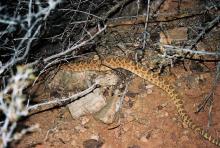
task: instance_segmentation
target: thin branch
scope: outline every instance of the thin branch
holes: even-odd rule
[[[100,29],[97,33],[90,38],[84,41],[83,41],[80,43],[76,45],[74,45],[66,50],[57,54],[51,56],[46,58],[47,59],[42,60],[44,61],[44,63],[48,62],[53,59],[63,56],[75,50],[76,49],[81,47],[85,45],[92,40],[106,29],[106,26],[104,26],[104,27]]]
[[[126,5],[135,0],[123,0],[121,1],[109,10],[102,18],[104,21],[117,11],[124,5]]]
[[[92,86],[85,90],[79,93],[73,95],[67,98],[63,98],[63,99],[56,98],[52,101],[47,102],[38,104],[28,107],[29,115],[30,115],[40,112],[50,109],[55,108],[53,107],[63,106],[68,104],[91,92],[100,85],[96,84],[93,84]]]
[[[189,49],[193,49],[197,44],[199,41],[203,39],[206,33],[207,33],[213,28],[220,22],[220,16],[217,16],[216,18],[209,23],[208,24],[203,30],[195,39],[193,42],[193,43],[189,48]]]
[[[190,54],[205,55],[216,57],[216,56],[220,56],[220,52],[212,52],[201,50],[192,50],[189,48],[183,48],[175,46],[167,45],[163,45],[163,46],[165,50],[165,52],[170,53],[174,52],[179,55],[180,55],[180,56],[184,54],[184,55],[188,53]]]
[[[157,0],[156,2],[155,0],[152,7],[154,8],[155,6],[155,8],[152,13],[153,15],[156,14],[157,11],[159,10],[166,0]]]
[[[0,67],[0,74],[1,74],[7,69],[13,66],[19,62],[25,59],[25,58],[28,54],[32,43],[36,36],[39,34],[41,26],[41,21],[45,20],[48,16],[49,15],[51,10],[54,9],[57,4],[60,3],[60,0],[49,0],[48,2],[49,6],[44,8],[40,6],[42,5],[37,4],[39,11],[35,13],[32,13],[32,8],[35,3],[33,5],[33,1],[31,0],[28,5],[28,11],[26,15],[23,16],[25,17],[21,17],[17,14],[14,14],[14,17],[9,17],[8,19],[10,20],[6,20],[6,22],[0,20],[0,23],[3,23],[4,25],[8,25],[7,27],[7,31],[11,30],[13,30],[9,28],[15,28],[16,25],[21,27],[23,29],[19,32],[25,31],[25,32],[23,36],[24,37],[18,38],[22,40],[16,45],[14,45],[14,53],[7,62],[1,64]],[[8,24],[8,21],[10,21],[14,22],[14,19],[16,24]],[[16,41],[16,39],[12,39],[15,41]],[[8,34],[10,33],[9,31]]]
[[[92,16],[101,20],[102,20],[102,17],[100,17],[96,15],[89,13],[85,11],[76,10],[68,9],[58,9],[64,11],[68,11],[72,12],[70,11],[82,13],[88,15],[88,16]]]
[[[202,102],[198,105],[196,113],[198,113],[203,110],[204,110],[206,106],[208,106],[213,107],[210,105],[212,105],[215,93],[216,88],[220,78],[220,62],[218,62],[217,67],[215,78],[213,81],[211,90],[210,91],[208,95],[206,95]],[[210,111],[208,115],[209,119],[211,118],[211,113]],[[211,110],[210,108],[209,111]],[[209,124],[210,126],[210,123]]]
[[[147,11],[145,15],[146,15],[145,20],[144,32],[143,35],[144,33],[143,42],[143,48],[142,46],[143,50],[145,50],[147,37],[147,35],[149,39],[149,33],[147,31],[148,23],[149,19],[150,7],[150,0],[148,0]]]

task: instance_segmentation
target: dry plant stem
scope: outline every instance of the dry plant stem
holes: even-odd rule
[[[156,2],[156,6],[154,7],[156,7],[154,11],[153,10],[152,14],[156,14],[156,12],[160,9],[163,4],[164,4],[165,0],[157,0]]]
[[[132,25],[141,24],[145,24],[146,18],[146,16],[144,15],[140,15],[136,16],[129,16],[113,18],[108,19],[107,26],[110,27],[115,27],[125,25]],[[184,19],[197,16],[200,15],[202,15],[206,12],[199,12],[201,13],[193,12],[195,13],[187,14],[183,14],[179,16],[172,16],[175,14],[157,14],[150,16],[152,15],[148,16],[151,18],[151,17],[155,18],[153,19],[148,20],[148,23],[152,23],[169,22],[174,21],[182,19]],[[165,18],[166,19],[161,18],[158,16],[164,16]]]
[[[208,123],[207,127],[210,128],[212,124],[212,111],[213,105],[211,105],[209,109],[208,116]]]
[[[196,50],[192,50],[189,48],[183,48],[175,46],[169,45],[163,45],[163,46],[165,50],[165,52],[173,51],[180,56],[182,56],[183,53],[184,55],[188,53],[194,55],[192,54],[202,55],[206,55],[216,57],[216,56],[220,56],[220,52],[212,52],[206,51]]]
[[[48,135],[52,132],[56,131],[58,127],[57,126],[53,128],[48,130],[45,137],[43,141],[46,142],[48,139]]]
[[[72,12],[70,11],[77,12],[88,15],[89,16],[93,16],[93,17],[98,19],[102,19],[102,18],[98,16],[91,13],[89,13],[85,11],[76,10],[68,9],[58,9],[62,11],[67,11]],[[87,21],[86,20],[86,22],[87,22]]]
[[[33,132],[39,129],[39,125],[38,124],[34,124],[36,125],[33,125],[30,127],[24,129],[18,133],[16,133],[13,137],[14,140],[20,140],[24,135],[28,133]]]
[[[50,109],[52,109],[52,108],[66,105],[80,98],[81,97],[82,97],[91,92],[100,85],[96,84],[93,84],[92,86],[85,90],[81,92],[71,96],[67,98],[63,98],[63,99],[56,98],[52,101],[47,102],[38,104],[28,107],[29,115],[30,115],[40,112]]]
[[[213,88],[212,88],[210,93],[204,97],[204,98],[202,102],[202,103],[199,104],[197,108],[197,111],[194,113],[200,113],[198,112],[204,111],[205,107],[207,106],[211,106],[211,105],[213,101],[214,92]]]
[[[147,31],[148,23],[149,19],[150,7],[150,0],[148,0],[147,4],[147,9],[145,13],[144,11],[145,21],[144,27],[143,38],[143,42],[141,52],[141,54],[138,60],[138,56],[136,53],[135,57],[136,55],[136,60],[138,61],[142,59],[144,55],[145,51],[147,38],[149,38],[150,35]],[[145,7],[146,7],[146,6],[142,6]]]
[[[188,48],[192,50],[197,44],[200,40],[204,38],[205,34],[207,33],[213,28],[220,22],[220,16],[217,16],[216,18],[209,23],[208,24],[203,30],[196,38],[193,42],[193,44]]]
[[[98,31],[95,35],[91,36],[92,37],[87,40],[85,40],[78,44],[74,45],[66,50],[62,52],[51,56],[46,58],[47,59],[42,60],[45,62],[43,63],[49,62],[49,61],[60,57],[66,55],[66,54],[71,52],[78,48],[79,48],[85,45],[96,37],[106,29],[106,26],[105,26],[99,30]]]
[[[116,105],[116,112],[118,112],[121,108],[123,104],[123,102],[127,92],[128,92],[128,85],[130,84],[126,83],[126,85],[122,95],[118,101]]]
[[[106,20],[106,19],[110,17],[112,15],[122,7],[124,6],[122,5],[126,5],[135,0],[123,0],[117,4],[109,10],[106,14],[106,16],[105,14],[102,18],[105,22]]]
[[[125,25],[145,24],[146,18],[146,16],[144,15],[138,15],[133,16],[128,16],[113,18],[106,18],[104,15],[102,20],[107,20],[107,27],[115,27]],[[200,15],[204,14],[206,12],[195,13],[197,12],[190,14],[184,14],[180,16],[172,17],[173,14],[155,14],[151,16],[151,15],[148,17],[154,17],[154,19],[153,20],[149,20],[148,23],[168,22],[173,21],[180,19],[183,19]],[[82,24],[89,23],[93,23],[97,20],[85,20],[81,21],[76,21],[69,24]],[[169,17],[166,19],[158,19],[158,16],[164,16]]]
[[[211,124],[211,110],[215,93],[216,89],[220,76],[220,62],[218,62],[216,73],[215,79],[213,81],[212,87],[209,94],[207,95],[206,96],[203,100],[202,103],[199,104],[197,109],[196,113],[200,113],[199,112],[204,110],[206,106],[209,106],[209,113],[208,115],[209,119],[208,128]]]
[[[150,0],[148,0],[148,4],[147,9],[145,20],[144,32],[143,43],[143,50],[145,50],[146,43],[147,37],[147,35],[149,35],[147,31],[149,17],[150,9]]]

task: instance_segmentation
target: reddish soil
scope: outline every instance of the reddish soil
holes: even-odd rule
[[[194,133],[189,129],[182,125],[181,121],[177,114],[176,110],[168,95],[160,89],[155,86],[152,88],[152,92],[146,90],[145,86],[150,84],[137,77],[135,77],[130,84],[126,98],[123,106],[118,124],[112,125],[106,125],[94,119],[92,115],[89,115],[82,117],[78,120],[73,120],[69,112],[66,107],[58,108],[31,116],[26,123],[26,124],[30,125],[38,123],[40,126],[40,130],[24,137],[17,145],[18,148],[31,147],[41,148],[48,147],[83,147],[83,141],[85,146],[86,140],[99,138],[99,143],[96,141],[87,141],[87,143],[91,148],[103,142],[102,148],[138,148],[149,147],[153,148],[164,147],[178,147],[182,148],[195,147],[205,148],[215,147],[215,146]],[[208,115],[208,110],[195,114],[196,108],[201,101],[205,94],[210,92],[213,74],[201,72],[197,73],[187,72],[182,69],[184,68],[180,66],[177,68],[173,68],[171,72],[173,76],[169,76],[170,80],[174,82],[178,91],[183,96],[186,109],[195,122],[207,129]],[[212,125],[209,129],[213,135],[217,136],[219,134],[220,120],[220,109],[217,108],[220,106],[219,94],[220,96],[220,86],[219,84],[215,92],[214,101],[211,113],[212,113]],[[42,87],[37,91],[41,98],[49,97]]]

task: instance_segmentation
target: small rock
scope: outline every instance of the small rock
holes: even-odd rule
[[[82,117],[81,122],[82,125],[84,125],[89,122],[89,118],[86,117]]]
[[[181,81],[180,83],[177,83],[178,88],[179,87],[183,86],[182,85]]]
[[[153,90],[151,89],[155,86],[153,85],[149,84],[145,86],[146,90],[147,90],[147,94],[152,94]]]
[[[148,142],[151,136],[151,132],[146,132],[148,133],[144,133],[142,136],[141,134],[140,141],[144,142]]]
[[[131,145],[133,146],[128,146],[128,148],[140,148],[140,146],[136,145]]]
[[[168,117],[169,115],[168,111],[167,113],[166,111],[164,114],[165,117]]]
[[[151,89],[155,86],[153,85],[149,84],[144,87],[147,89]]]
[[[125,96],[124,99],[125,102],[129,102],[130,100],[131,99],[127,96]]]
[[[104,144],[103,143],[102,141],[98,141],[94,139],[89,139],[83,142],[83,147],[86,148],[102,148],[100,147]]]
[[[72,146],[75,147],[77,146],[77,142],[74,140],[72,140],[71,143]]]
[[[113,96],[112,98],[108,99],[109,101],[106,106],[101,109],[100,111],[95,114],[95,118],[101,121],[106,124],[110,124],[114,122],[116,118],[117,112],[117,104],[119,100],[118,96]]]
[[[101,89],[102,88],[98,88],[94,90],[93,93],[91,93],[68,105],[68,107],[73,118],[77,119],[78,118],[83,115],[87,114],[88,113],[94,113],[98,111],[106,105],[106,100],[105,96],[103,96]]]
[[[177,118],[175,117],[172,118],[173,121],[177,121]]]
[[[152,94],[153,90],[151,89],[147,89],[147,94]]]
[[[123,126],[123,131],[125,131],[126,132],[130,130],[130,127],[128,126]]]
[[[145,136],[142,136],[140,139],[140,141],[145,142],[145,143],[149,141]]]
[[[93,135],[89,138],[92,139],[97,140],[98,141],[100,137],[98,136],[100,135]]]
[[[75,128],[76,131],[78,132],[82,132],[82,133],[86,131],[87,129],[84,127],[80,125],[77,125]]]
[[[189,133],[189,130],[184,130],[183,132],[185,135]]]

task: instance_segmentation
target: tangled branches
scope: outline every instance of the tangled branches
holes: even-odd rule
[[[26,101],[26,97],[23,93],[24,89],[29,85],[31,81],[35,79],[34,74],[33,76],[33,71],[31,68],[27,68],[20,66],[21,67],[17,67],[17,74],[13,76],[9,79],[8,85],[0,92],[0,109],[4,115],[5,117],[4,121],[1,123],[0,130],[0,135],[2,139],[3,146],[6,147],[10,141],[17,139],[20,139],[21,136],[27,132],[32,130],[36,128],[34,125],[33,127],[26,129],[24,129],[20,132],[16,133],[15,128],[16,130],[18,120],[22,117],[26,116],[28,113],[28,111],[25,106],[24,103]]]

